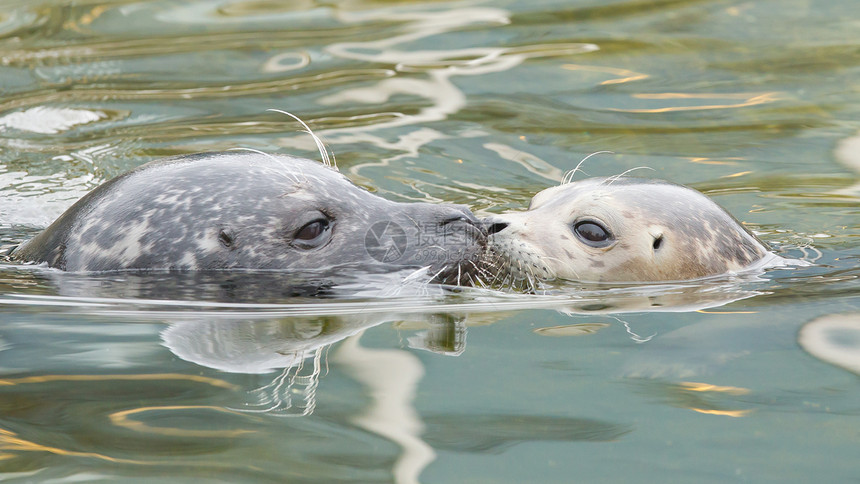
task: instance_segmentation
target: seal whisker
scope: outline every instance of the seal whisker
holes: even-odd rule
[[[337,170],[337,166],[333,164],[324,145],[318,136],[312,132],[311,128],[302,120],[298,116],[283,110],[272,108],[266,110],[268,111],[280,113],[288,116],[294,119],[298,122],[305,128],[305,132],[311,136],[315,143],[320,153],[323,164],[324,164]]]
[[[475,274],[474,276],[474,280],[477,284],[478,285],[482,287],[487,287],[487,285],[484,281],[479,275]]]
[[[536,284],[532,277],[532,275],[527,268],[526,279],[527,283],[527,287],[530,293],[532,293],[536,292]]]
[[[276,163],[283,168],[286,173],[293,177],[293,179],[297,184],[301,184],[302,182],[295,173],[291,171],[289,167],[280,160],[268,153],[258,150],[252,148],[242,147],[236,147],[228,149],[231,151],[246,151],[254,153],[259,154],[268,158]],[[305,180],[306,184],[308,182],[307,178],[301,170],[302,169],[297,167],[300,173]]]
[[[531,277],[530,268],[528,265],[524,265],[524,260],[518,260],[517,263],[519,270],[522,275],[522,279],[521,279],[523,283],[527,289],[531,289],[533,286],[533,282]]]
[[[437,280],[435,279],[444,272],[448,267],[444,267],[441,269],[430,278],[430,282],[431,281]]]
[[[491,251],[490,257],[484,265],[487,267],[480,272],[487,277],[487,282],[490,286],[494,286],[501,279],[507,277],[509,271],[505,270],[499,270],[501,266],[500,261],[502,257],[501,255]]]
[[[401,283],[409,282],[413,280],[417,279],[422,275],[426,274],[431,266],[425,266],[418,269],[407,275],[402,279]]]
[[[584,163],[585,161],[594,156],[600,154],[615,154],[611,151],[604,150],[600,151],[594,152],[586,156],[577,164],[575,168],[567,172],[564,176],[562,180],[561,185],[573,182],[575,175],[578,171],[582,171],[583,174],[588,175],[584,170],[580,170],[580,168]]]
[[[531,292],[536,294],[538,293],[538,289],[541,284],[541,278],[537,275],[532,267],[528,268],[531,277],[529,278],[531,285]]]
[[[339,171],[335,154],[333,148],[330,153],[332,165],[335,170]]]
[[[473,262],[471,264],[475,265],[478,272],[475,274],[475,278],[481,286],[489,287],[499,278],[499,274],[493,274],[486,270],[482,268]],[[483,278],[479,277],[482,275],[487,276],[490,283],[486,282]],[[488,267],[492,267],[491,263]],[[492,277],[492,279],[488,278]]]
[[[496,260],[493,267],[496,271],[492,283],[495,283],[502,275],[502,286],[509,284],[513,287],[515,278],[513,272],[508,270],[507,266],[513,265],[510,257],[504,257],[500,254]],[[501,269],[506,269],[503,271],[499,270]],[[509,279],[511,283],[507,283]]]
[[[415,219],[407,214],[404,216],[418,228],[420,229],[420,223]]]
[[[474,271],[469,273],[470,277],[474,276],[477,281],[483,285],[483,281],[480,277],[480,275],[487,272],[473,260],[467,260],[468,263],[473,267]]]
[[[615,181],[627,174],[633,171],[641,169],[647,169],[655,171],[653,168],[645,166],[638,166],[640,167],[635,167],[627,170],[617,175],[612,176],[607,178],[601,185],[609,186]]]

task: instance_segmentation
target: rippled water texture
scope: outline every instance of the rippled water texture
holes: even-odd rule
[[[361,186],[392,200],[463,203],[482,215],[524,208],[533,194],[560,181],[583,157],[601,150],[582,166],[587,175],[603,176],[647,166],[639,173],[693,186],[714,198],[782,254],[815,262],[811,266],[705,283],[646,286],[563,286],[542,295],[404,285],[383,289],[359,280],[348,297],[284,297],[276,275],[79,275],[2,263],[0,276],[0,478],[14,482],[92,482],[102,480],[194,482],[856,482],[860,401],[860,224],[860,16],[852,0],[391,2],[235,1],[34,1],[0,2],[0,244],[5,250],[35,234],[96,185],[143,163],[163,156],[242,147],[319,159],[314,143],[292,119],[267,109],[296,112],[322,137],[344,174]]]

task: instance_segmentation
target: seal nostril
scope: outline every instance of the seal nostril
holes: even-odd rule
[[[505,229],[510,224],[502,222],[501,222],[497,222],[495,223],[491,223],[487,228],[488,235],[492,235],[501,231]]]
[[[662,235],[660,236],[655,238],[653,242],[652,246],[654,250],[657,250],[661,248],[663,239]]]

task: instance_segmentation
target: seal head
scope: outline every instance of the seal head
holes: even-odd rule
[[[774,257],[760,240],[717,204],[698,191],[662,180],[620,177],[587,179],[550,188],[535,194],[527,211],[490,217],[484,221],[489,233],[488,250],[484,257],[485,274],[493,274],[497,283],[514,286],[531,285],[536,281],[563,279],[591,282],[631,282],[689,280],[740,271],[764,259]]]
[[[335,275],[339,273],[385,273],[426,267],[434,282],[464,284],[486,242],[479,221],[463,206],[416,203],[398,203],[384,199],[356,186],[335,170],[314,161],[288,156],[236,151],[183,156],[151,162],[101,185],[76,203],[50,226],[11,254],[14,260],[41,262],[66,271],[169,270],[173,271],[262,270],[286,271],[299,275]]]

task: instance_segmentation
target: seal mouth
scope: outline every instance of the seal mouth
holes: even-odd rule
[[[511,222],[502,216],[490,216],[481,221],[483,229],[487,232],[487,243],[477,262],[478,269],[478,280],[483,287],[530,292],[537,292],[543,283],[556,279],[555,273],[529,243],[521,240],[511,234],[509,229]]]
[[[555,280],[556,276],[548,266],[542,261],[541,257],[521,245],[513,246],[511,241],[500,241],[495,238],[487,246],[481,255],[478,264],[478,272],[482,286],[504,290],[524,291],[530,293],[538,292],[544,283]]]
[[[433,275],[430,282],[444,285],[471,286],[480,280],[480,261],[487,247],[487,233],[483,224],[468,211],[464,211],[462,215],[445,219],[440,224],[441,232],[444,243],[434,247],[436,253],[433,262],[430,266],[430,270]]]

